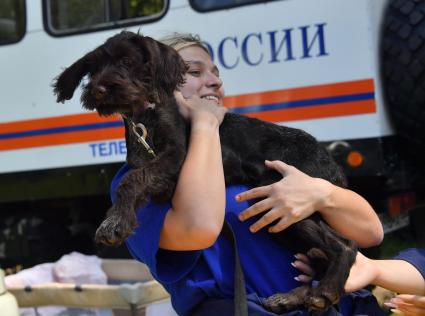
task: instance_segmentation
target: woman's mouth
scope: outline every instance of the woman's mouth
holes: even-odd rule
[[[212,100],[216,102],[218,105],[219,103],[219,98],[217,96],[211,95],[208,95],[201,97],[204,98],[208,100]]]

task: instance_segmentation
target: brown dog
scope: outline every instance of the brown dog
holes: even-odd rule
[[[89,79],[83,90],[81,101],[86,109],[95,110],[101,115],[119,113],[125,117],[127,151],[127,160],[132,170],[125,175],[118,186],[116,202],[108,212],[106,218],[96,232],[96,241],[108,244],[119,244],[133,231],[137,224],[135,210],[147,202],[148,197],[156,202],[167,201],[171,199],[186,152],[190,127],[180,114],[173,93],[177,86],[184,82],[186,65],[175,50],[150,38],[129,32],[123,32],[109,39],[102,45],[90,52],[66,69],[57,79],[54,86],[58,102],[70,99],[83,77],[87,75]],[[239,115],[228,113],[220,127],[220,135],[226,184],[246,184],[250,186],[258,186],[272,183],[279,180],[281,175],[264,167],[264,159],[281,160],[294,166],[313,177],[319,177],[341,186],[346,184],[344,175],[325,149],[310,135],[300,130],[277,125]],[[324,310],[332,304],[336,303],[344,292],[344,285],[356,255],[355,243],[338,235],[316,214],[291,226],[275,236],[288,249],[307,254],[321,279],[318,287],[302,286],[286,294],[277,294],[269,298],[266,303],[269,309],[278,313],[302,306],[315,310]]]

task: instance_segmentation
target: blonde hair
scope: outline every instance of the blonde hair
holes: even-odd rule
[[[160,39],[160,43],[161,42],[173,48],[177,51],[187,47],[196,46],[201,48],[210,55],[211,55],[208,49],[202,41],[199,36],[200,35],[195,35],[188,33],[181,33],[175,32]]]

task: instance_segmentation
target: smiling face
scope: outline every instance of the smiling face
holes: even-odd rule
[[[198,46],[190,46],[180,49],[178,52],[183,59],[187,64],[189,68],[185,76],[185,82],[179,89],[185,98],[189,98],[196,95],[202,98],[206,98],[214,100],[220,105],[223,105],[224,91],[219,75],[218,69],[213,62],[209,54],[205,50]]]

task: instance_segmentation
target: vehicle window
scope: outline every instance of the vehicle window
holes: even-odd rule
[[[189,0],[190,4],[196,11],[205,12],[218,10],[241,6],[251,4],[258,3],[262,3],[274,1],[278,0]]]
[[[44,4],[45,26],[48,32],[53,35],[65,35],[92,31],[101,29],[119,27],[138,23],[149,22],[159,18],[165,13],[168,0],[64,0],[45,0]]]
[[[25,0],[2,0],[0,3],[0,45],[14,43],[18,41],[24,36],[25,32],[26,25],[25,20]]]

